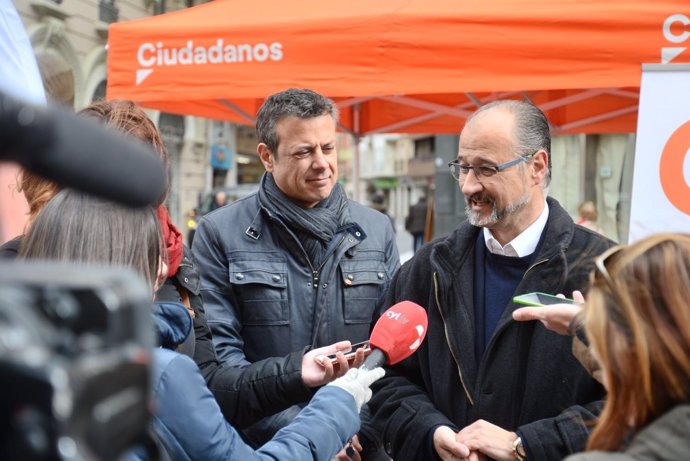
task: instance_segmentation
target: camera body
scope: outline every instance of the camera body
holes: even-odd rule
[[[13,262],[0,264],[0,380],[3,384],[0,396],[0,460],[116,460],[134,445],[146,440],[151,409],[149,389],[151,353],[155,338],[151,315],[152,296],[145,282],[130,270],[47,262]]]

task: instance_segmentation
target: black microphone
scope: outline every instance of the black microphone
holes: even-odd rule
[[[26,103],[0,92],[0,160],[15,161],[30,171],[54,181],[62,186],[70,187],[127,205],[136,206],[156,205],[164,192],[166,184],[166,172],[162,161],[152,149],[140,142],[109,129],[92,120],[83,119],[70,111],[53,106],[43,107]]]

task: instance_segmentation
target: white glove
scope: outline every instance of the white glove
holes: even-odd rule
[[[379,379],[384,376],[385,372],[380,366],[371,370],[367,370],[356,368],[351,369],[344,375],[328,384],[341,388],[353,396],[355,401],[358,412],[364,404],[370,400],[372,393],[370,386]]]

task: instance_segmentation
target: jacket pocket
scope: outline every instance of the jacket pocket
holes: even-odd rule
[[[287,264],[282,255],[254,253],[231,254],[229,265],[229,280],[242,306],[242,323],[247,326],[266,325],[284,325],[289,324],[289,309],[287,291]]]
[[[383,253],[380,259],[374,259],[375,253],[366,259],[354,259],[341,261],[339,265],[343,284],[343,303],[345,324],[370,323],[374,312],[377,307],[383,285],[386,281],[387,277],[383,260]]]

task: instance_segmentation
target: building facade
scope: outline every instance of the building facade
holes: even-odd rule
[[[107,37],[109,23],[130,20],[188,7],[200,2],[163,0],[55,0],[15,0],[14,4],[20,15],[32,43],[48,99],[79,110],[94,101],[105,97],[107,81]],[[210,147],[216,139],[212,137],[209,120],[193,117],[147,111],[149,115],[158,126],[169,153],[171,169],[171,189],[167,204],[173,219],[180,229],[186,229],[184,225],[186,212],[194,208],[200,194],[211,186],[209,179],[213,174],[213,168],[210,162]]]

